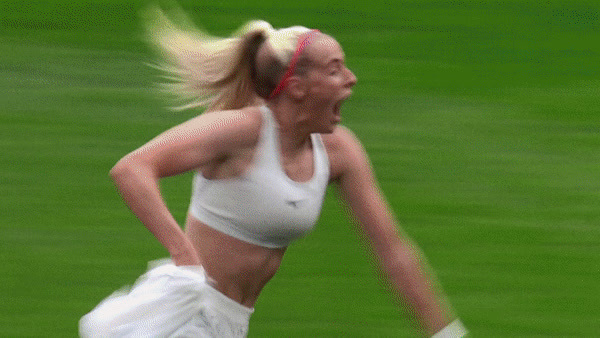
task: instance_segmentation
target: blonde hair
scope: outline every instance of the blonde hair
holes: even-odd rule
[[[149,40],[157,49],[160,59],[155,66],[162,71],[167,82],[161,84],[161,89],[175,98],[177,102],[174,110],[182,110],[192,108],[207,108],[207,111],[237,109],[260,103],[263,99],[267,99],[283,74],[295,51],[298,38],[310,29],[299,26],[276,30],[267,22],[259,20],[249,21],[228,38],[220,38],[212,36],[198,29],[180,9],[171,10],[168,15],[157,6],[146,9],[144,16]],[[263,61],[256,63],[256,56],[260,48],[269,48]]]

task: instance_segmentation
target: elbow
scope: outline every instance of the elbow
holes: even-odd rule
[[[127,182],[130,182],[140,176],[144,172],[144,168],[143,164],[128,155],[123,158],[114,165],[109,172],[109,176],[112,180],[116,186],[120,186]]]
[[[388,253],[386,258],[383,259],[383,268],[390,279],[403,289],[405,293],[411,294],[420,293],[419,289],[423,287],[425,268],[424,263],[421,256],[417,250],[410,246],[404,246],[404,247],[393,250],[392,253]]]
[[[128,154],[114,165],[109,172],[109,176],[115,184],[119,187],[125,184],[126,185],[135,181],[139,181],[158,180],[159,176],[158,176],[154,167],[137,157]]]
[[[418,276],[420,274],[422,266],[420,261],[416,255],[412,252],[402,252],[404,253],[399,253],[395,259],[392,259],[385,264],[386,269],[391,276],[397,279],[404,279],[405,283],[411,285],[417,275]]]
[[[109,177],[115,182],[119,180],[119,178],[124,176],[127,172],[131,172],[131,167],[130,163],[125,159],[127,158],[123,158],[114,165],[109,172]]]

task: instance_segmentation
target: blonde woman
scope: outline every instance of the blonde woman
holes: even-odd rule
[[[262,289],[277,271],[288,245],[311,230],[318,218],[327,185],[333,184],[365,232],[395,292],[404,299],[421,323],[423,333],[443,337],[461,337],[465,332],[459,320],[454,318],[441,295],[435,295],[436,287],[416,246],[403,234],[377,186],[368,158],[359,141],[349,130],[340,125],[342,104],[351,94],[357,78],[345,65],[345,55],[335,39],[316,30],[298,27],[276,30],[264,21],[251,21],[229,39],[217,39],[190,27],[177,26],[159,10],[152,10],[150,36],[164,58],[161,68],[169,74],[168,90],[181,98],[179,108],[207,108],[205,113],[165,132],[120,160],[111,171],[111,176],[129,208],[170,253],[170,260],[157,263],[129,290],[115,293],[82,318],[79,329],[82,336],[241,337],[246,336],[253,307]],[[159,190],[160,178],[195,170],[192,196],[185,230],[181,229],[165,205]]]

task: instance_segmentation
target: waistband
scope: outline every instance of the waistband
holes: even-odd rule
[[[205,289],[209,298],[213,303],[218,311],[222,312],[235,321],[241,323],[248,323],[251,315],[254,311],[254,308],[250,308],[243,305],[235,301],[208,284],[206,284]]]
[[[202,266],[177,266],[169,259],[160,259],[148,263],[149,270],[149,274],[158,274],[162,275],[166,274],[181,277],[190,278],[196,281],[202,285],[203,298],[211,304],[213,308],[235,321],[239,323],[247,324],[255,308],[250,308],[243,305],[228,297],[210,285],[208,281],[210,280]]]

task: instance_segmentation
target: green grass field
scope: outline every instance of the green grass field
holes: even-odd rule
[[[299,24],[317,28],[336,37],[345,48],[347,63],[359,79],[353,98],[343,106],[344,121],[362,140],[370,155],[382,187],[403,226],[423,249],[455,308],[474,337],[592,337],[600,334],[600,3],[596,1],[416,1],[272,1],[185,1],[180,2],[198,24],[217,35],[227,35],[248,19],[263,18],[280,27]],[[143,64],[152,58],[142,41],[137,12],[149,2],[138,0],[3,0],[0,4],[0,254],[0,337],[76,337],[78,318],[114,290],[134,281],[145,269],[146,262],[167,254],[126,208],[108,178],[107,172],[118,159],[165,129],[194,116],[195,112],[170,113],[151,88],[157,74]],[[316,232],[291,247],[281,270],[263,292],[251,324],[250,337],[415,337],[409,318],[389,296],[356,229],[349,223],[335,198],[329,194]],[[184,220],[190,191],[190,175],[164,180],[164,194],[177,220]]]

